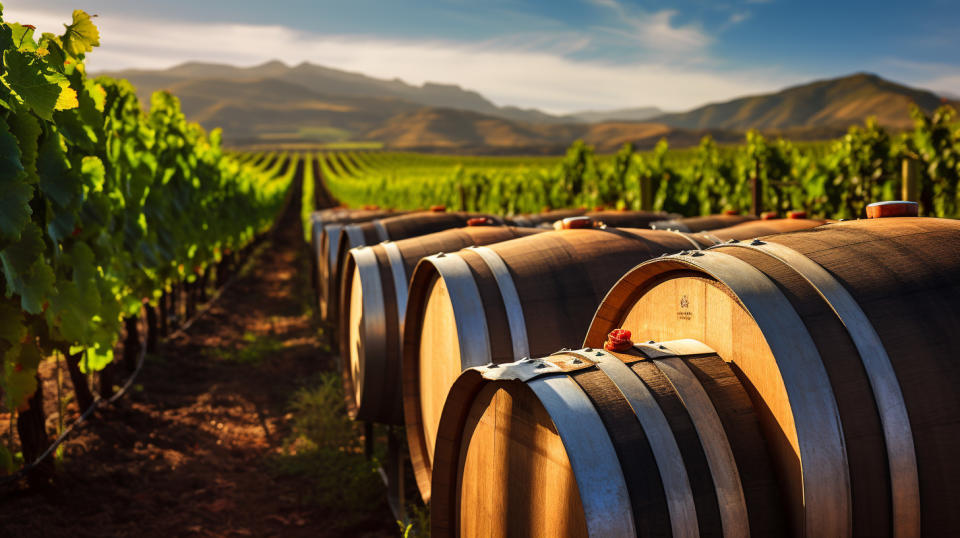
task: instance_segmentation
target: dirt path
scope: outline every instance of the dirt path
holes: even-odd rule
[[[156,355],[149,355],[136,389],[69,440],[55,486],[48,493],[6,492],[0,497],[0,536],[375,536],[398,536],[371,466],[351,446],[319,451],[316,446],[331,426],[350,432],[338,416],[322,415],[323,407],[332,406],[328,392],[314,390],[330,379],[334,358],[324,347],[310,309],[309,270],[296,210],[292,206],[278,226],[278,233],[256,252],[252,265],[186,333],[164,343]],[[308,416],[320,407],[321,416]]]

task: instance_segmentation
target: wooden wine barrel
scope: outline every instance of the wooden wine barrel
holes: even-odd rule
[[[704,216],[662,220],[653,222],[650,226],[652,229],[671,230],[694,233],[704,231],[728,227],[745,222],[756,220],[754,216],[731,214],[720,214]]]
[[[543,355],[556,348],[578,346],[603,295],[633,265],[664,254],[712,246],[730,238],[747,239],[757,237],[758,229],[745,227],[737,231],[718,230],[719,237],[704,233],[686,234],[661,230],[589,229],[556,231],[501,243],[485,249],[468,249],[442,258],[428,257],[418,265],[411,279],[404,335],[402,370],[404,410],[409,450],[422,496],[428,500],[431,462],[437,422],[447,391],[463,369],[491,362],[508,362],[530,356]],[[816,227],[820,222],[783,219],[766,223],[773,229],[794,230],[798,226]]]
[[[339,209],[327,214],[321,223],[314,222],[313,235],[318,238],[315,242],[316,274],[318,293],[318,303],[321,319],[331,322],[328,310],[328,302],[331,297],[331,285],[336,269],[336,255],[339,251],[340,232],[345,225],[361,222],[365,222],[379,218],[402,215],[404,213],[381,210],[345,210]]]
[[[671,219],[675,219],[680,217],[679,215],[657,212],[607,210],[591,211],[584,214],[596,222],[615,227],[642,228],[649,228],[653,223]]]
[[[781,233],[793,232],[810,229],[825,224],[830,221],[814,219],[786,218],[788,219],[758,220],[752,220],[728,227],[698,233],[702,237],[712,237],[721,242],[733,239],[741,240]]]
[[[559,536],[570,537],[595,536],[784,536],[788,527],[770,455],[749,396],[734,372],[713,350],[694,340],[646,344],[621,353],[589,348],[560,352],[548,357],[466,370],[452,387],[440,421],[433,478],[431,512],[432,536]]]
[[[537,229],[496,226],[470,226],[349,250],[345,263],[341,305],[343,323],[340,328],[341,362],[347,410],[352,419],[402,425],[403,418],[400,383],[401,337],[407,300],[408,278],[421,258],[441,252],[459,250],[466,247],[486,245],[543,232]]]
[[[550,210],[535,214],[529,214],[515,215],[509,218],[514,225],[524,227],[545,227],[549,228],[553,222],[566,218],[584,215],[588,211],[584,208],[579,209],[570,209]]]
[[[732,366],[750,392],[789,504],[794,536],[930,536],[955,534],[960,520],[960,364],[960,221],[928,218],[891,218],[845,222],[649,261],[630,271],[612,288],[597,311],[584,345],[599,346],[612,328],[626,328],[643,340],[697,339],[713,349]]]
[[[342,326],[339,297],[342,292],[343,278],[343,268],[349,250],[357,247],[376,244],[388,240],[395,241],[412,237],[429,234],[449,229],[463,227],[472,219],[486,218],[490,223],[502,225],[506,222],[498,217],[486,214],[455,212],[446,212],[438,206],[437,210],[410,213],[403,215],[374,219],[364,222],[346,225],[340,232],[336,257],[334,261],[335,267],[330,279],[330,298],[327,317],[332,322]]]
[[[478,248],[466,249],[450,254],[426,257],[417,266],[411,277],[404,328],[402,370],[404,413],[410,452],[422,496],[429,499],[430,472],[437,424],[448,389],[464,369],[492,362],[509,362],[524,357],[543,355],[561,347],[578,345],[601,298],[625,271],[642,261],[664,254],[713,244],[674,232],[619,228],[552,231]]]

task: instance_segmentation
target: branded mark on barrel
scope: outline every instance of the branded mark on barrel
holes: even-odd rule
[[[677,319],[680,320],[688,321],[692,320],[692,313],[689,309],[689,300],[686,295],[682,295],[680,299],[680,309],[677,313]]]

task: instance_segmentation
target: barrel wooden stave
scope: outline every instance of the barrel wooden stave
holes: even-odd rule
[[[949,533],[960,519],[953,507],[960,498],[960,466],[952,456],[960,447],[960,430],[955,419],[960,413],[960,400],[952,388],[960,379],[960,371],[948,360],[960,337],[960,252],[954,247],[960,235],[960,222],[943,219],[898,218],[838,223],[803,232],[775,236],[763,241],[786,246],[825,269],[856,302],[885,349],[910,422],[904,433],[914,441],[904,445],[897,430],[885,434],[882,426],[897,406],[887,395],[878,400],[877,368],[874,355],[863,356],[850,342],[858,323],[856,318],[838,319],[831,304],[798,275],[795,267],[745,247],[724,247],[718,251],[755,266],[784,293],[820,353],[837,404],[850,479],[849,519],[855,534],[910,536]],[[748,316],[735,323],[716,315],[724,300],[716,294],[707,302],[714,340],[696,323],[678,323],[676,319],[645,314],[675,308],[678,295],[693,288],[665,272],[654,282],[652,266],[674,263],[666,260],[635,269],[613,288],[598,311],[585,342],[600,342],[608,329],[622,326],[653,338],[704,337],[709,344],[721,347],[724,339],[744,346],[773,336],[746,332],[740,325],[757,325]],[[740,354],[733,349],[723,357],[732,362],[751,387],[755,405],[766,415],[765,434],[777,453],[780,476],[792,500],[795,534],[814,533],[817,519],[834,517],[805,509],[799,468],[805,456],[797,451],[795,426],[783,416],[795,395],[772,389],[774,372],[755,362],[758,354]],[[904,465],[915,457],[914,487]],[[783,442],[782,437],[795,437],[792,442]]]

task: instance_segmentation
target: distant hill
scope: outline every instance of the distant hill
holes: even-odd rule
[[[912,124],[909,114],[910,104],[915,103],[929,113],[942,103],[942,98],[929,91],[910,88],[868,73],[858,73],[844,77],[818,81],[785,89],[775,93],[739,98],[731,101],[703,106],[688,112],[662,115],[651,119],[671,126],[696,129],[706,128],[744,130],[752,128],[764,130],[781,130],[820,127],[844,127],[864,121],[867,117],[875,116],[881,125],[893,128],[909,128]]]
[[[251,67],[240,67],[218,64],[191,62],[163,70],[130,70],[102,73],[109,76],[127,79],[136,86],[142,99],[159,89],[167,89],[182,82],[201,79],[214,79],[228,81],[252,81],[266,79],[283,80],[326,95],[343,95],[355,97],[392,98],[416,104],[467,110],[518,121],[554,123],[569,121],[568,118],[551,115],[537,110],[514,107],[498,107],[478,93],[455,85],[428,82],[421,86],[414,86],[397,79],[393,80],[378,79],[361,74],[305,63],[291,67],[279,61],[273,61]]]
[[[656,107],[640,107],[636,108],[632,108],[603,111],[585,111],[573,113],[568,116],[579,121],[590,123],[610,121],[646,121],[664,115],[664,111]]]
[[[599,151],[612,151],[628,141],[642,148],[652,147],[660,138],[666,138],[673,147],[695,145],[705,133],[722,142],[740,142],[744,130],[754,128],[793,139],[821,139],[837,136],[853,124],[875,115],[883,125],[896,129],[910,127],[909,106],[914,102],[929,112],[941,104],[942,98],[926,90],[910,88],[870,74],[862,73],[788,88],[778,92],[703,106],[688,112],[666,114],[654,107],[630,108],[582,112],[560,117],[536,110],[497,106],[478,93],[452,85],[429,83],[417,87],[398,80],[385,80],[305,63],[291,67],[277,61],[244,68],[216,64],[190,63],[159,71],[133,70],[103,74],[130,80],[146,104],[152,91],[167,89],[179,97],[187,117],[209,129],[223,126],[225,142],[233,146],[306,144],[348,140],[379,141],[389,148],[431,151],[522,153],[558,153],[579,137],[596,146]]]
[[[384,126],[366,133],[366,138],[379,141],[394,149],[500,153],[560,153],[574,140],[581,139],[592,145],[600,152],[612,152],[628,142],[642,149],[652,148],[663,137],[674,147],[694,146],[706,134],[710,134],[720,143],[732,143],[742,140],[742,133],[732,131],[675,129],[663,124],[636,122],[571,123],[550,125],[522,123],[460,110],[437,108],[423,108],[414,112],[401,114],[389,120]]]

